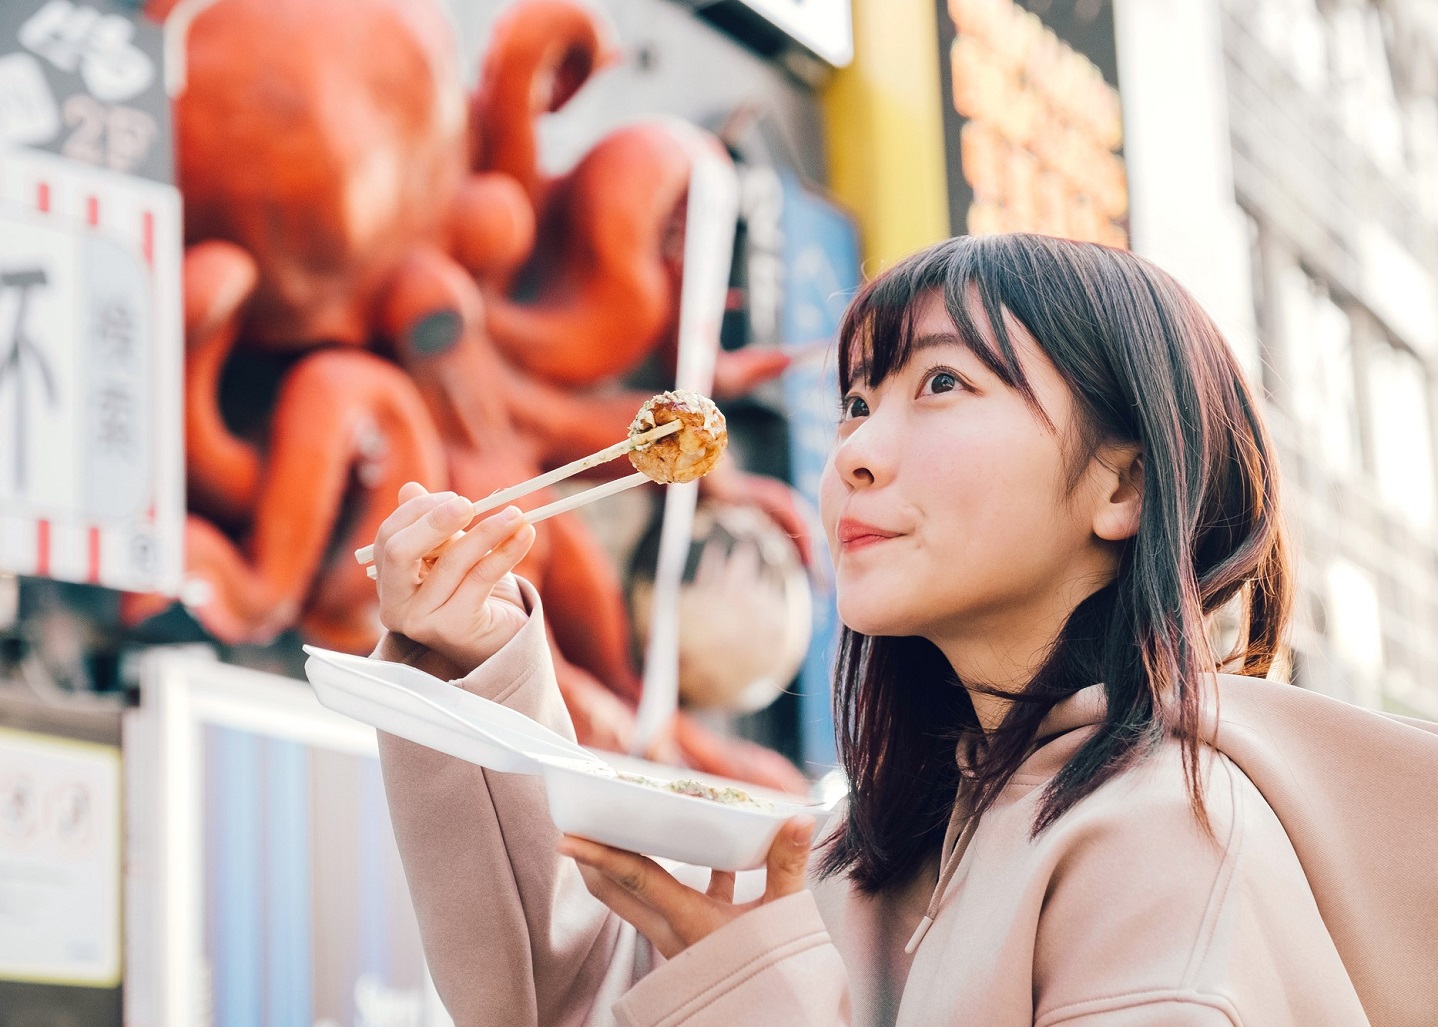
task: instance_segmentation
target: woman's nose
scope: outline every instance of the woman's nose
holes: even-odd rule
[[[866,420],[840,441],[835,451],[834,461],[835,469],[845,484],[851,488],[865,488],[881,484],[892,476],[892,459],[887,455],[880,424],[871,418]]]

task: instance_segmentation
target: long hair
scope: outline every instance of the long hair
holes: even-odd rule
[[[851,303],[839,331],[839,378],[844,393],[861,367],[871,388],[904,365],[910,353],[916,300],[937,290],[964,341],[988,368],[1044,416],[1005,327],[1005,310],[1038,342],[1076,398],[1078,439],[1064,441],[1079,473],[1103,443],[1137,444],[1143,452],[1142,506],[1138,531],[1122,548],[1115,579],[1077,604],[1029,685],[1013,693],[986,689],[1011,700],[1001,725],[985,738],[966,690],[936,646],[923,638],[866,636],[845,628],[840,639],[834,694],[839,755],[853,787],[846,821],[829,843],[819,867],[826,876],[845,871],[860,888],[871,892],[907,879],[940,844],[961,782],[956,746],[965,743],[965,817],[982,816],[1029,753],[1041,721],[1055,704],[1083,687],[1102,682],[1108,704],[1105,719],[1046,787],[1032,832],[1038,835],[1087,794],[1144,758],[1165,735],[1179,739],[1192,809],[1205,830],[1209,827],[1199,776],[1201,711],[1207,677],[1219,668],[1263,676],[1280,650],[1291,598],[1290,566],[1278,509],[1276,460],[1255,400],[1221,332],[1186,290],[1156,266],[1128,252],[1039,235],[953,238],[907,258],[868,283]],[[1214,654],[1206,630],[1209,617],[1232,600],[1242,628],[1233,653]]]

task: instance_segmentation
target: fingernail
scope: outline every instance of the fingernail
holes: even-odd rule
[[[462,496],[456,496],[445,503],[443,509],[445,514],[451,516],[457,516],[466,512],[470,509],[472,505],[468,499]]]
[[[501,513],[502,523],[507,524],[514,523],[522,519],[523,513],[517,506],[507,506]]]

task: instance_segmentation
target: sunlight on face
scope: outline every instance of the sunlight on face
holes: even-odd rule
[[[1069,456],[1074,447],[1075,407],[1068,386],[1032,337],[1011,317],[1007,324],[1022,365],[1051,427],[1020,393],[1003,384],[962,342],[938,292],[917,301],[912,359],[872,388],[859,375],[845,400],[838,437],[821,482],[821,514],[835,565],[840,619],[853,630],[872,635],[921,635],[939,643],[989,641],[996,646],[1063,597],[1111,574],[1111,554],[1093,534],[1091,504],[1070,488]]]

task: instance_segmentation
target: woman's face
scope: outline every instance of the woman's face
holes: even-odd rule
[[[1077,449],[1074,399],[1053,364],[1013,317],[1006,324],[1023,368],[1052,427],[1017,392],[1004,384],[962,343],[937,291],[918,300],[910,361],[872,389],[859,371],[846,397],[837,439],[821,483],[821,512],[836,570],[839,615],[851,629],[869,635],[921,635],[938,643],[986,641],[1003,650],[1022,644],[1026,634],[1048,639],[1078,601],[1114,575],[1114,554],[1094,533],[1094,511],[1105,481],[1087,473],[1071,491],[1071,454]]]

